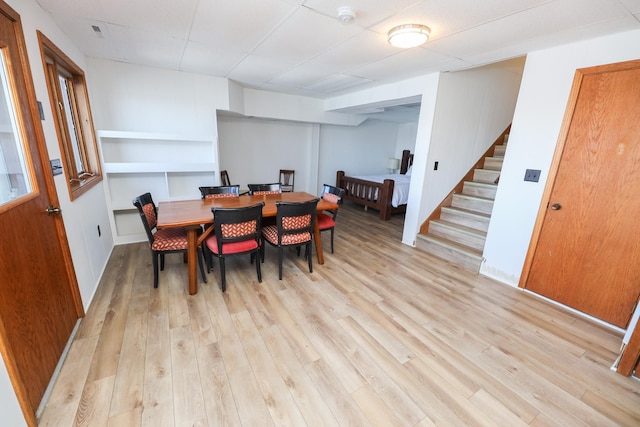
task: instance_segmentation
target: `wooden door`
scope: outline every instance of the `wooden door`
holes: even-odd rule
[[[0,349],[26,420],[31,425],[36,425],[35,413],[78,318],[84,315],[61,217],[58,211],[49,216],[45,209],[58,204],[41,128],[38,121],[37,106],[19,16],[4,3],[0,1],[0,128]]]
[[[551,187],[526,285],[528,289],[622,328],[626,328],[640,290],[640,60],[581,70],[577,72],[559,143],[556,175]]]

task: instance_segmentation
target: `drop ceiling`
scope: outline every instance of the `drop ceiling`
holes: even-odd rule
[[[92,57],[225,77],[251,88],[321,98],[325,98],[433,72],[462,70],[524,55],[531,51],[598,36],[640,28],[640,0],[278,0],[36,0],[85,55]],[[392,47],[386,42],[386,34],[392,27],[406,23],[418,23],[431,27],[431,40],[421,47],[405,50]],[[342,6],[353,7],[356,17],[351,23],[345,24],[338,19],[337,9]]]

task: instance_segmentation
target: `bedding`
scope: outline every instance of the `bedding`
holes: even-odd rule
[[[393,191],[391,201],[391,205],[396,208],[407,203],[409,194],[410,175],[404,174],[384,174],[380,175],[354,176],[354,178],[383,184],[385,179],[393,180],[394,182]],[[377,190],[373,197],[377,199]]]
[[[403,150],[399,174],[385,174],[373,176],[346,176],[345,171],[337,171],[336,180],[336,186],[345,190],[343,199],[352,201],[357,204],[362,205],[366,209],[370,207],[379,211],[380,220],[389,220],[392,214],[406,212],[406,206],[408,199],[410,175],[410,168],[413,163],[413,156],[409,150]]]

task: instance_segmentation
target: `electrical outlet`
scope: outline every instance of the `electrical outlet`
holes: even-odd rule
[[[439,162],[437,161],[435,161],[434,166],[434,170],[438,170],[438,166]]]
[[[524,180],[524,181],[537,182],[539,181],[541,170],[527,169],[526,170]]]

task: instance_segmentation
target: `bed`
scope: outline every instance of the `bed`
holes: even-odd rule
[[[357,204],[363,205],[366,209],[370,207],[379,211],[379,217],[383,220],[389,220],[392,214],[406,212],[406,206],[409,190],[410,173],[407,174],[413,163],[413,154],[408,150],[403,150],[399,174],[395,174],[368,176],[346,176],[344,171],[337,171],[336,186],[345,190],[343,199],[352,201]]]

